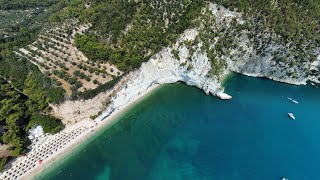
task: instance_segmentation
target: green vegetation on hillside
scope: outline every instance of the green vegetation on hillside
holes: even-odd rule
[[[80,0],[62,0],[57,3],[53,0],[42,1],[42,6],[48,6],[52,4],[49,8],[51,15],[51,19],[55,22],[62,22],[67,19],[74,18],[78,18],[81,22],[92,24],[91,30],[85,34],[76,36],[75,40],[76,46],[87,55],[92,61],[108,61],[111,63],[116,64],[118,68],[125,71],[129,71],[138,67],[151,56],[172,42],[186,29],[191,27],[195,27],[194,20],[198,18],[201,10],[207,2],[203,0],[192,1],[188,0],[178,1],[155,1],[99,0],[86,1]],[[286,54],[293,54],[300,61],[311,61],[315,60],[315,54],[310,50],[319,46],[320,38],[320,30],[319,26],[320,8],[319,3],[315,0],[308,0],[304,1],[296,0],[273,1],[265,0],[241,0],[237,1],[229,0],[212,0],[212,2],[225,6],[232,10],[243,12],[243,18],[248,22],[252,40],[256,45],[258,52],[262,51],[268,41],[277,41],[290,47],[290,52],[284,51],[275,55],[275,58],[282,62],[288,61]],[[15,44],[24,44],[28,42],[37,35],[33,33],[37,29],[17,28],[15,31],[15,36],[5,39],[7,46],[15,46]],[[226,45],[232,46],[231,38],[222,37],[221,43],[218,43],[217,49],[227,49]],[[24,6],[37,7],[33,1],[15,0],[8,4],[20,4]],[[262,38],[260,33],[270,33],[270,39],[264,39],[262,45],[258,40]],[[212,62],[219,61],[215,58],[216,54],[210,54]],[[9,40],[13,38],[14,40],[19,39],[19,43]],[[220,72],[219,68],[212,73]],[[275,38],[277,34],[280,38]],[[222,33],[227,34],[221,29]],[[295,65],[291,61],[290,64]]]
[[[101,41],[100,43],[96,35],[92,33],[90,33],[86,35],[75,34],[75,43],[78,48],[83,52],[84,52],[89,59],[95,61],[102,60],[106,60],[109,54],[108,52],[109,50]]]
[[[6,131],[4,133],[1,138],[3,142],[12,146],[13,154],[14,156],[25,152],[25,148],[29,145],[29,141],[25,135],[23,128],[25,126],[29,123],[25,120],[28,115],[27,112],[28,106],[27,108],[26,101],[27,97],[24,96],[15,90],[8,84],[1,81],[0,92],[0,121],[1,125],[5,127]]]
[[[64,90],[56,86],[55,82],[39,71],[38,67],[27,60],[16,56],[14,52],[24,46],[33,42],[37,37],[42,28],[46,26],[51,13],[55,12],[59,9],[53,3],[51,11],[47,11],[43,9],[33,10],[27,10],[32,13],[30,17],[23,17],[18,20],[12,19],[14,24],[3,25],[0,34],[0,127],[2,131],[0,135],[2,143],[8,144],[12,156],[17,156],[26,152],[26,149],[30,142],[26,135],[28,129],[35,125],[42,125],[46,133],[53,133],[62,128],[61,121],[47,115],[50,110],[49,103],[58,103],[64,101]],[[22,12],[20,8],[24,9],[27,8],[43,7],[49,5],[45,3],[50,1],[32,1],[26,0],[22,1],[16,0],[4,1],[0,0],[0,8],[6,13],[6,9],[10,9],[10,13],[16,10]],[[2,157],[0,164],[0,170],[6,163],[8,158]]]
[[[97,95],[102,92],[104,92],[110,89],[115,86],[117,82],[118,83],[122,76],[120,76],[106,83],[101,85],[94,89],[85,91],[84,92],[80,92],[79,91],[78,96],[81,98],[85,100],[94,98]]]
[[[69,18],[78,18],[83,22],[87,22],[92,23],[91,31],[83,35],[77,35],[76,40],[76,45],[89,57],[93,60],[104,60],[116,64],[118,68],[125,71],[129,71],[136,68],[151,56],[175,40],[185,29],[197,26],[193,23],[199,17],[201,9],[205,7],[206,1],[202,0],[190,1],[191,0],[175,1],[134,1],[94,0],[87,4],[86,2],[78,0],[72,0],[68,7],[57,13],[53,16],[52,20],[63,20]],[[271,41],[276,41],[281,44],[290,46],[290,52],[283,50],[278,52],[278,56],[283,57],[284,55],[292,52],[299,61],[304,61],[315,60],[315,56],[312,51],[307,51],[318,46],[320,41],[320,30],[319,26],[320,8],[319,3],[315,0],[302,1],[298,0],[271,1],[267,0],[241,0],[237,1],[231,0],[211,0],[211,2],[225,6],[233,10],[243,12],[243,18],[248,22],[245,28],[250,31],[250,38],[255,44],[256,49],[261,52],[267,43]],[[220,37],[221,33],[231,37],[227,37],[221,36],[217,48],[220,48],[219,52],[221,52],[233,47],[231,33],[226,32],[222,28],[220,33],[214,35]],[[212,61],[219,67],[211,73],[219,73],[222,66],[216,58],[216,54],[210,54]],[[263,33],[270,33],[270,39],[263,39],[263,45],[259,41]],[[234,28],[238,28],[236,24]]]
[[[29,96],[34,96],[33,100],[42,102],[38,104],[46,104],[49,102],[56,103],[61,102],[64,98],[64,91],[62,88],[56,87],[54,82],[39,71],[38,67],[34,65],[30,62],[25,59],[20,58],[14,54],[15,50],[33,42],[37,38],[38,34],[45,24],[46,22],[46,18],[50,18],[49,13],[45,13],[44,11],[32,20],[27,20],[20,23],[16,25],[5,28],[6,33],[9,33],[9,35],[5,36],[1,34],[0,39],[0,76],[10,81],[13,86],[27,94]],[[39,95],[33,95],[35,91]],[[26,2],[24,1],[18,1],[18,0],[14,2]],[[29,82],[27,83],[28,78]]]
[[[83,22],[88,22],[92,23],[91,32],[83,35],[77,35],[75,41],[78,48],[82,50],[85,54],[93,60],[106,60],[116,65],[120,70],[129,71],[138,67],[151,56],[172,42],[186,29],[192,27],[192,22],[200,12],[203,5],[204,1],[200,0],[166,1],[134,1],[94,0],[90,2],[90,7],[86,8],[86,3],[81,1],[73,0],[69,6],[53,16],[52,20],[62,20],[73,17],[78,18]]]
[[[64,91],[61,87],[56,87],[55,81],[47,77],[39,71],[37,67],[25,59],[20,59],[13,54],[10,50],[7,55],[4,50],[0,56],[0,75],[5,78],[9,80],[12,84],[14,86],[22,91],[27,95],[33,100],[36,101],[44,107],[47,107],[49,102],[56,103],[62,102],[64,99]]]
[[[320,5],[319,0],[283,0],[279,1],[259,0],[240,0],[236,1],[230,0],[222,0],[216,2],[236,11],[243,12],[244,17],[250,26],[248,29],[250,31],[251,39],[259,53],[263,53],[264,49],[268,43],[272,41],[285,47],[274,53],[274,60],[284,63],[288,63],[290,67],[301,67],[306,62],[312,62],[316,60],[316,55],[315,50],[320,46]],[[288,58],[289,56],[293,57],[293,61],[288,62]],[[268,38],[263,37],[264,34],[269,34]]]
[[[26,129],[27,130],[31,128],[36,125],[39,125],[43,127],[44,132],[52,134],[54,134],[58,132],[62,129],[62,125],[59,119],[49,116],[41,114],[34,114],[30,119],[30,121]]]
[[[28,129],[34,125],[42,125],[46,133],[54,133],[61,129],[62,126],[60,121],[56,119],[46,115],[40,115],[39,113],[46,111],[47,106],[42,105],[33,100],[27,96],[16,90],[9,84],[2,80],[0,80],[0,126],[5,128],[4,134],[1,135],[1,139],[5,144],[9,144],[12,151],[12,155],[15,156],[25,153],[27,147],[30,143],[26,135]]]
[[[129,71],[138,67],[151,56],[174,41],[186,28],[198,27],[198,18],[206,4],[204,0],[161,1],[151,0],[130,1],[124,0],[94,0],[90,1],[78,0],[63,0],[59,1],[53,0],[37,1],[15,0],[11,1],[1,0],[0,4],[7,6],[1,9],[48,7],[48,12],[38,14],[44,21],[25,21],[8,29],[12,35],[0,38],[0,64],[0,75],[6,78],[16,87],[43,106],[50,102],[57,103],[63,100],[64,93],[62,89],[56,86],[56,82],[41,74],[38,68],[25,59],[20,59],[15,56],[13,51],[34,41],[42,27],[41,25],[50,15],[53,22],[63,22],[68,19],[77,18],[83,23],[92,23],[90,30],[81,35],[77,34],[75,38],[75,45],[88,56],[90,60],[98,62],[107,61],[114,64],[121,70]],[[291,52],[279,52],[274,58],[286,63],[288,59],[285,53],[293,53],[300,61],[315,60],[315,56],[310,49],[318,46],[320,33],[319,22],[320,11],[319,3],[315,0],[302,1],[298,0],[271,1],[265,0],[241,0],[237,1],[229,0],[212,0],[212,2],[223,5],[235,11],[243,12],[243,18],[248,22],[246,27],[251,33],[251,38],[256,44],[256,49],[263,49],[264,45],[258,42],[261,33],[268,33],[272,35],[268,41],[264,39],[263,43],[273,40],[289,45]],[[223,61],[218,58],[221,56],[228,56],[228,49],[235,48],[232,39],[235,34],[221,28],[218,33],[210,30],[212,16],[204,17],[204,28],[200,35],[200,39],[204,44],[203,50],[207,52],[213,66],[209,76],[219,75],[225,65]],[[214,48],[214,53],[209,46],[215,37],[220,37]],[[275,34],[283,37],[279,39],[273,39]],[[293,65],[299,65],[299,63],[288,62]],[[74,79],[68,79],[74,85]],[[31,92],[37,92],[36,96]],[[239,30],[244,29],[240,26]]]
[[[279,1],[261,0],[220,0],[221,4],[233,10],[243,12],[247,19],[253,18],[255,24],[261,24],[264,29],[271,28],[276,34],[281,35],[283,41],[290,42],[300,43],[302,44],[306,42],[320,42],[320,23],[319,25],[320,17],[320,5],[319,0],[283,0]]]

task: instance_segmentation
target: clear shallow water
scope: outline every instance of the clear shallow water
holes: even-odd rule
[[[234,75],[225,84],[226,92],[233,96],[232,101],[223,101],[212,96],[208,96],[198,89],[181,84],[165,85],[154,92],[131,109],[120,118],[119,122],[109,129],[102,132],[54,167],[41,174],[37,179],[66,179],[157,180],[204,180],[208,179],[221,180],[277,180],[284,176],[292,180],[320,180],[320,90],[311,86],[293,86],[274,82],[270,80]],[[288,118],[287,112],[293,112],[296,117],[295,121]],[[290,97],[296,100],[300,103],[295,104],[285,98]]]

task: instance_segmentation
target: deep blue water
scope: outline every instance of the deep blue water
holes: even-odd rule
[[[239,75],[234,75],[225,82],[226,92],[233,96],[232,100],[224,101],[212,96],[205,95],[201,90],[181,84],[165,85],[154,92],[131,109],[120,118],[118,123],[93,138],[66,159],[60,161],[61,163],[41,174],[37,179],[98,179],[127,180],[255,180],[277,180],[285,177],[291,180],[320,180],[320,88],[309,86],[295,86],[283,84],[260,78],[252,78]],[[287,116],[287,112],[293,112],[297,120],[292,120]],[[285,97],[290,97],[297,100],[299,104],[292,103]]]

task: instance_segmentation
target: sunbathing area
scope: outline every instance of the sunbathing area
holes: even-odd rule
[[[77,127],[69,132],[61,132],[54,135],[46,136],[39,138],[37,142],[32,146],[30,147],[30,151],[25,156],[18,158],[12,162],[8,169],[1,174],[0,175],[0,179],[4,180],[8,180],[19,179],[21,178],[29,172],[37,167],[42,165],[57,153],[61,151],[69,146],[82,136],[93,130],[94,127],[99,124],[91,121],[86,123],[86,125]]]

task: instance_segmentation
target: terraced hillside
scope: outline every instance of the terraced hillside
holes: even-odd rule
[[[26,58],[33,63],[38,66],[43,73],[56,80],[56,84],[64,88],[69,95],[78,92],[83,92],[90,89],[95,89],[100,85],[108,82],[112,80],[123,73],[116,68],[115,66],[104,61],[91,61],[80,51],[77,48],[74,44],[74,37],[77,33],[82,34],[90,27],[88,26],[80,26],[73,22],[68,22],[60,27],[54,28],[40,34],[38,39],[33,43],[24,48],[21,48],[15,53]]]

